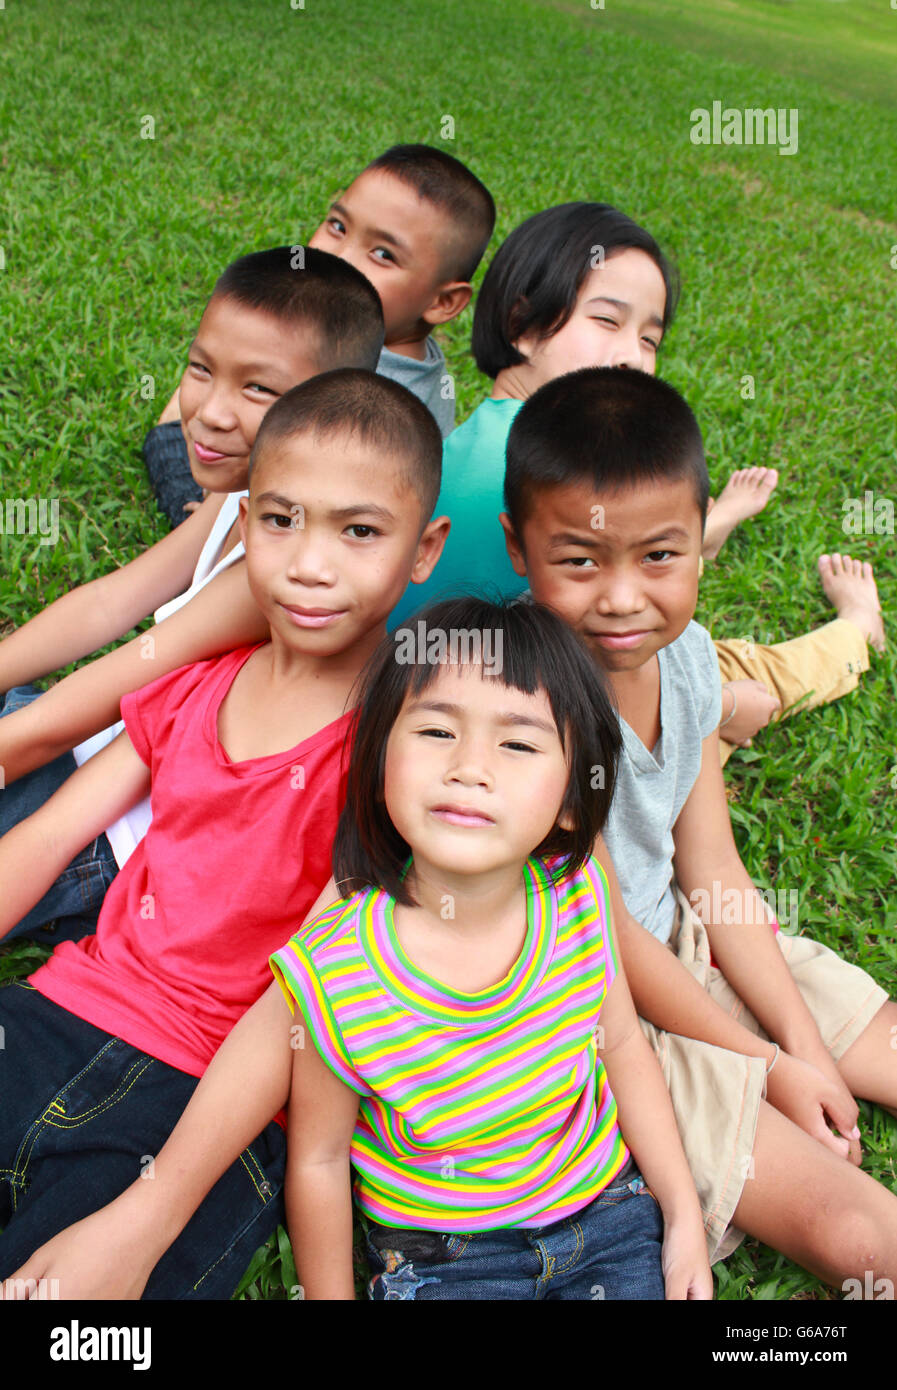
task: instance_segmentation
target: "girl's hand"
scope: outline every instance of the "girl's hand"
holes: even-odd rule
[[[676,1301],[689,1300],[713,1300],[714,1287],[702,1222],[699,1214],[685,1219],[673,1220],[665,1225],[662,1255],[666,1299]]]
[[[858,1106],[827,1053],[811,1063],[781,1050],[767,1078],[767,1100],[807,1133],[840,1156],[858,1165],[862,1159],[857,1124]],[[827,1120],[837,1128],[838,1134],[832,1132]]]
[[[3,1296],[14,1301],[40,1297],[39,1283],[44,1280],[43,1297],[77,1300],[140,1300],[157,1259],[136,1237],[130,1223],[123,1222],[114,1202],[60,1232],[35,1251],[24,1264],[9,1277],[2,1289]],[[32,1287],[25,1281],[35,1281]]]

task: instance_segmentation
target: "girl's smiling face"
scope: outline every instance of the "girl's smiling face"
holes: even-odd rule
[[[513,344],[527,361],[509,369],[531,394],[548,381],[584,367],[626,366],[654,375],[658,350],[663,336],[663,319],[666,303],[666,288],[659,267],[645,251],[630,248],[609,254],[603,265],[590,269],[581,286],[574,309],[566,323],[550,337],[540,339],[527,334]]]
[[[427,688],[406,698],[387,743],[384,785],[386,807],[395,828],[411,847],[418,867],[424,862],[441,874],[486,874],[526,860],[556,824],[568,783],[568,766],[545,690],[529,694],[504,685],[500,677],[485,675],[481,664],[445,664]]]

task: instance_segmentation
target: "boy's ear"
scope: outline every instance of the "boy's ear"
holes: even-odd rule
[[[572,833],[576,828],[575,820],[571,812],[565,812],[557,819],[557,826],[561,829]]]
[[[423,583],[429,578],[440,557],[450,530],[451,522],[449,516],[443,515],[434,518],[428,523],[421,534],[410,574],[410,581],[414,583]]]
[[[247,497],[240,497],[239,502],[238,520],[240,537],[245,550],[248,521],[249,504]]]
[[[432,325],[443,324],[458,316],[470,301],[473,291],[472,285],[466,282],[449,282],[439,287],[430,306],[422,315],[424,321]]]
[[[503,511],[499,516],[499,520],[505,535],[505,542],[508,555],[516,574],[525,578],[527,574],[524,552],[513,526],[510,516]]]

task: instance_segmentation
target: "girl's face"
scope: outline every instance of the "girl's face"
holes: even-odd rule
[[[443,874],[484,874],[523,862],[555,826],[568,783],[568,767],[545,690],[529,695],[504,685],[499,676],[484,674],[482,664],[445,664],[427,689],[406,699],[388,740],[385,767],[385,801],[392,823],[411,847],[418,869],[425,863]],[[563,828],[573,828],[565,818],[560,819]]]
[[[582,284],[572,315],[560,330],[547,339],[539,339],[529,334],[517,340],[514,347],[526,357],[526,364],[512,369],[525,380],[529,395],[550,380],[581,368],[623,366],[654,374],[663,331],[666,291],[662,274],[653,259],[643,251],[631,248],[609,254],[603,265],[590,270]]]

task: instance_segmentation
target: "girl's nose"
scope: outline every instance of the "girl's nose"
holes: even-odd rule
[[[457,745],[456,754],[448,770],[448,779],[466,786],[481,786],[491,789],[493,785],[493,777],[484,750],[473,743],[464,740]]]
[[[637,370],[641,369],[643,364],[643,352],[641,340],[635,328],[625,328],[617,334],[614,344],[612,359],[608,365],[620,367],[625,367]]]

